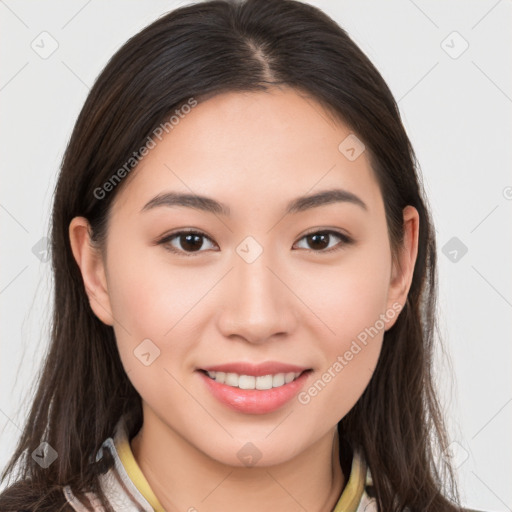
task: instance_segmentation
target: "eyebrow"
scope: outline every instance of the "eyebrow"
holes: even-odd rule
[[[140,212],[147,211],[159,207],[188,207],[211,213],[222,215],[228,217],[230,216],[230,208],[225,204],[209,197],[193,194],[189,194],[173,192],[165,192],[156,196],[144,205]],[[293,214],[305,211],[314,208],[335,203],[347,203],[356,205],[368,212],[368,208],[363,200],[351,192],[341,189],[331,189],[322,191],[314,194],[299,197],[289,202],[286,207],[285,214]]]

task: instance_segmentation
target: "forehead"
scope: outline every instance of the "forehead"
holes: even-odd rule
[[[347,158],[346,148],[358,143],[348,126],[336,119],[312,98],[292,88],[272,88],[264,92],[235,92],[223,93],[198,103],[175,117],[173,126],[158,139],[153,137],[155,144],[141,160],[117,195],[113,208],[113,212],[123,210],[140,211],[147,202],[158,193],[172,191],[211,196],[232,206],[234,213],[241,208],[264,208],[271,204],[283,204],[293,198],[333,187],[346,189],[362,198],[372,208],[379,208],[381,201],[379,190],[366,150],[355,158]],[[354,148],[358,153],[363,146]]]

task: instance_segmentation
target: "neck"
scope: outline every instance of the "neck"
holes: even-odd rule
[[[223,464],[198,450],[165,424],[158,421],[148,421],[145,414],[145,421],[139,432],[130,442],[135,459],[153,491],[165,510],[169,512],[177,511],[226,512],[236,511],[253,512],[264,510],[327,512],[333,510],[345,485],[345,479],[339,461],[339,441],[336,427],[303,452],[280,464],[266,467],[234,467]]]

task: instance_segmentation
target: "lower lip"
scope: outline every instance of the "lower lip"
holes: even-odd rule
[[[311,372],[307,371],[303,372],[297,379],[280,387],[267,390],[246,390],[231,386],[219,383],[209,377],[201,371],[199,372],[207,387],[215,398],[230,408],[234,410],[248,414],[262,414],[274,412],[283,406],[288,402],[300,391]]]

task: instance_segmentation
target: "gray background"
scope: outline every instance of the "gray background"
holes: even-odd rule
[[[512,302],[511,273],[512,231],[509,222],[512,208],[511,144],[512,120],[511,24],[512,4],[511,0],[467,1],[330,1],[309,1],[331,15],[363,49],[383,75],[399,104],[405,125],[420,162],[438,236],[441,331],[450,360],[438,352],[438,379],[447,413],[454,458],[465,505],[490,511],[512,510],[512,457],[511,314]],[[39,2],[0,0],[0,94],[1,108],[0,139],[2,146],[0,204],[1,248],[0,285],[1,336],[0,383],[0,469],[7,462],[30,402],[28,394],[47,346],[51,305],[51,276],[45,246],[51,202],[59,164],[76,118],[91,85],[111,55],[133,34],[169,10],[189,2],[157,1],[51,1]]]

